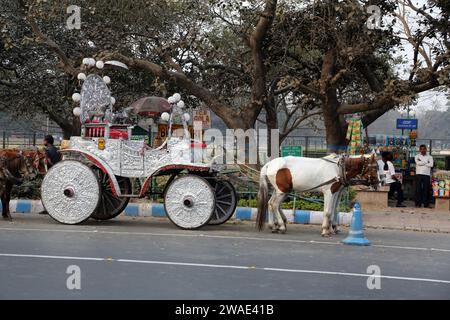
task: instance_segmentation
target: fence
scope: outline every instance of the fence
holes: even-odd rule
[[[327,147],[326,138],[322,136],[289,136],[283,142],[282,146],[289,146],[291,145],[302,146],[304,151],[304,156],[309,157],[320,157],[326,154]],[[426,145],[429,151],[433,155],[440,155],[442,151],[450,151],[450,139],[417,139],[416,142],[417,148],[422,144]]]
[[[2,131],[0,138],[0,148],[5,149],[20,148],[24,148],[24,149],[38,146],[42,146],[44,137],[47,133],[41,132],[20,132]],[[52,134],[55,140],[55,145],[59,145],[62,136],[60,132],[49,132],[48,134]]]

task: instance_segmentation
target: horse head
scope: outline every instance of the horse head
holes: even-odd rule
[[[369,155],[361,155],[361,157],[357,158],[350,157],[346,162],[346,169],[347,179],[352,180],[352,184],[361,184],[376,187],[380,182],[377,162],[374,153]]]
[[[379,185],[380,181],[380,180],[377,161],[376,162],[375,154],[372,153],[372,154],[367,157],[366,155],[365,157],[366,161],[367,159],[366,168],[363,175],[363,179],[367,180],[369,185],[375,187]]]
[[[24,155],[22,151],[21,150],[17,157],[17,169],[20,175],[24,178],[30,180],[35,179],[37,175],[37,170],[34,166],[34,161],[33,156],[28,155]]]

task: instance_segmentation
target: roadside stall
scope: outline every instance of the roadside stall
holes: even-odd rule
[[[450,171],[441,170],[434,173],[432,179],[432,184],[433,196],[435,199],[435,210],[441,211],[445,211],[450,210]]]

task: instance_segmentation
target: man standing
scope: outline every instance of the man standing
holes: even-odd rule
[[[398,179],[396,175],[395,168],[393,164],[390,160],[391,160],[391,153],[387,152],[382,152],[382,160],[378,160],[378,164],[380,175],[385,176],[384,181],[386,185],[389,185],[390,189],[388,193],[389,197],[393,197],[394,193],[397,193],[397,207],[406,207],[403,205],[404,197],[401,183]]]
[[[419,147],[419,154],[415,156],[416,170],[416,188],[415,201],[416,207],[420,208],[423,203],[425,208],[429,208],[429,196],[431,181],[431,171],[434,165],[433,159],[431,155],[427,155],[427,148],[424,144]]]
[[[61,160],[61,156],[57,149],[54,145],[54,139],[52,135],[46,135],[44,139],[45,151],[48,169],[50,169],[50,168]]]

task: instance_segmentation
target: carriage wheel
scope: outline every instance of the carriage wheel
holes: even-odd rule
[[[215,199],[216,201],[215,210],[209,223],[211,225],[219,225],[224,223],[230,219],[234,213],[237,203],[237,198],[235,190],[233,186],[229,181],[219,180],[213,180],[212,183],[215,190]]]
[[[114,195],[110,184],[108,175],[98,169],[96,171],[98,174],[98,180],[100,184],[101,191],[101,195],[99,204],[96,210],[90,217],[96,220],[107,220],[112,219],[116,217],[123,212],[129,202],[130,198],[122,197],[118,197]],[[120,177],[116,176],[120,189],[122,194],[132,194],[132,189],[130,179],[124,177]]]
[[[43,205],[51,217],[57,221],[66,224],[77,224],[87,220],[96,209],[100,199],[100,187],[96,176],[92,169],[78,161],[68,160],[60,162],[51,168],[44,177],[41,187],[41,196]]]
[[[164,197],[164,206],[168,217],[174,224],[183,229],[196,229],[201,227],[208,223],[212,216],[215,206],[215,197],[214,190],[204,178],[193,175],[184,175],[171,183],[166,189]]]

